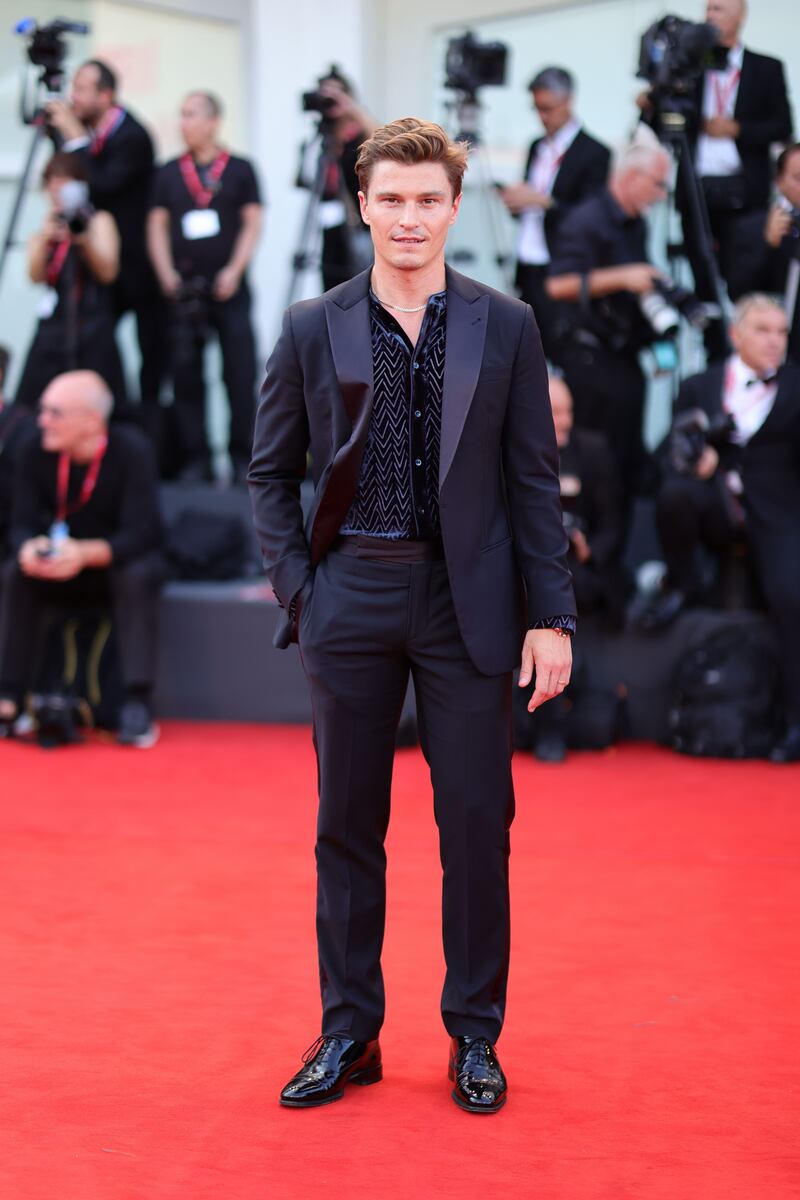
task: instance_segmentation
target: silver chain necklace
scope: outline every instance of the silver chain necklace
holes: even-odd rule
[[[428,301],[416,307],[404,307],[381,300],[376,294],[375,296],[376,300],[385,307],[408,314],[412,314],[424,310],[427,306]]]

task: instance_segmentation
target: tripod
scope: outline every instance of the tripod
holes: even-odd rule
[[[313,144],[319,143],[313,181],[306,206],[297,247],[292,257],[292,275],[288,291],[286,306],[291,305],[296,298],[301,277],[309,268],[319,266],[318,246],[322,230],[320,219],[320,206],[323,200],[327,178],[332,168],[339,169],[338,159],[335,154],[333,123],[323,117],[319,123]]]
[[[514,274],[514,259],[502,230],[502,209],[492,177],[488,155],[480,134],[481,106],[475,93],[461,92],[448,106],[456,115],[456,140],[467,143],[471,150],[470,165],[474,168],[477,179],[476,195],[479,203],[479,211],[482,215],[481,230],[487,234],[492,251],[492,259],[500,271],[501,289],[507,292],[513,292]],[[474,250],[463,248],[452,251],[450,257],[455,263],[473,263],[477,257]]]

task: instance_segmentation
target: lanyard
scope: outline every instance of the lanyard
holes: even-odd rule
[[[93,137],[88,150],[93,157],[101,153],[109,137],[115,132],[125,115],[125,110],[115,105],[103,117],[94,131]]]
[[[533,175],[534,184],[539,190],[547,194],[551,193],[557,173],[567,151],[557,154],[555,148],[545,141],[544,146],[548,152],[546,156],[542,154],[534,164]]]
[[[724,86],[721,84],[721,72],[711,72],[711,78],[715,103],[715,116],[722,117],[729,115],[728,107],[741,77],[741,70],[737,67],[731,74]]]
[[[58,280],[71,247],[71,238],[66,238],[56,244],[52,250],[46,268],[46,276],[47,282],[50,287],[55,287]]]
[[[67,498],[70,469],[70,456],[68,452],[62,452],[59,457],[57,472],[56,524],[62,524],[71,515],[84,506],[92,496],[96,486],[101,466],[109,440],[104,436],[101,440],[96,453],[89,465],[77,498],[72,504],[67,505]]]
[[[180,158],[179,163],[184,182],[196,205],[202,209],[209,206],[218,188],[219,182],[225,170],[230,159],[230,154],[223,150],[210,166],[206,174],[206,178],[211,186],[204,186],[201,181],[194,161],[190,153],[186,153]]]

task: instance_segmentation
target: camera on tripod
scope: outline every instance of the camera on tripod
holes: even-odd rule
[[[347,90],[348,86],[347,81],[336,65],[332,64],[330,70],[318,78],[318,90],[301,93],[302,111],[318,113],[323,119],[330,120],[337,103],[336,99],[326,95],[319,90],[324,82],[333,81],[338,83]]]
[[[692,475],[708,445],[718,451],[731,441],[731,437],[736,427],[733,419],[730,414],[721,414],[711,419],[703,409],[696,408],[677,415],[672,426],[669,439],[668,456],[671,467],[681,475]]]
[[[699,118],[697,95],[698,84],[705,69],[724,69],[727,62],[727,50],[719,45],[719,30],[711,23],[695,23],[673,15],[667,15],[650,26],[641,37],[637,76],[647,81],[650,87],[656,130],[662,136],[696,128]]]
[[[59,98],[63,90],[64,66],[67,50],[64,34],[88,35],[90,31],[89,23],[57,19],[40,27],[33,18],[25,18],[16,23],[14,30],[18,35],[29,37],[27,53],[31,65],[42,68],[39,81],[46,93],[38,97],[38,106],[50,100]],[[31,124],[35,116],[27,106],[23,118],[26,124]]]
[[[503,86],[506,81],[508,47],[501,42],[479,43],[474,34],[469,31],[462,36],[448,41],[445,62],[445,87],[465,93],[469,96],[475,96],[479,88],[486,86]]]
[[[717,305],[706,303],[699,299],[693,292],[669,279],[655,279],[653,290],[639,298],[641,311],[654,331],[660,338],[671,337],[677,334],[681,316],[693,328],[700,331],[706,329],[710,321],[721,315]]]

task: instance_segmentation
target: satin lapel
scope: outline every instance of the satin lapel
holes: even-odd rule
[[[483,358],[489,307],[489,295],[478,293],[473,301],[466,299],[451,285],[448,289],[445,362],[443,387],[439,482],[441,490],[453,460],[473,398]]]

